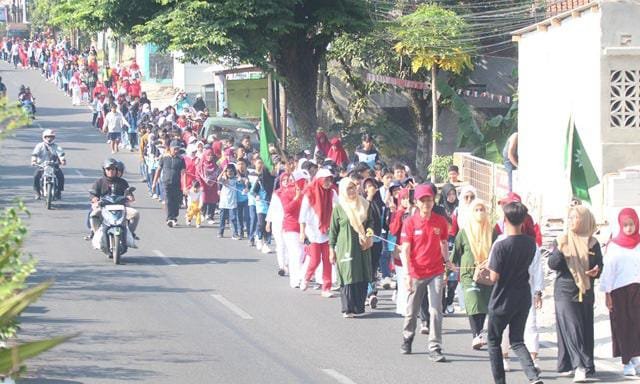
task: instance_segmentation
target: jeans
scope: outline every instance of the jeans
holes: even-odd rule
[[[506,384],[501,345],[502,339],[502,334],[505,328],[509,325],[509,336],[511,348],[518,357],[525,374],[529,381],[535,381],[539,377],[529,352],[524,343],[524,331],[529,309],[524,307],[517,310],[511,311],[507,314],[498,314],[490,312],[488,322],[488,348],[494,382],[498,384]]]
[[[129,132],[128,134],[129,142],[131,146],[132,149],[138,146],[138,140],[137,138],[138,134],[135,132]]]
[[[244,202],[237,201],[237,214],[238,228],[237,235],[243,236],[245,233],[249,234],[250,219],[250,215],[249,210],[248,201],[242,201]]]
[[[513,192],[513,171],[517,169],[508,159],[505,159],[504,164],[506,170],[508,174],[508,182],[509,192]]]
[[[239,230],[237,216],[237,208],[230,209],[226,208],[220,208],[220,214],[219,235],[223,237],[226,224],[227,220],[229,220],[231,224],[233,231],[233,236],[238,236]]]
[[[383,244],[383,249],[380,257],[379,266],[382,276],[382,278],[390,277],[391,276],[391,272],[389,266],[391,254],[391,251],[389,251],[386,244],[384,246]]]
[[[249,220],[248,231],[247,235],[248,239],[254,239],[256,235],[258,224],[258,217],[255,205],[250,205],[248,206],[249,216]]]
[[[432,277],[421,279],[412,278],[413,287],[413,291],[409,293],[407,301],[407,307],[404,320],[403,333],[403,338],[412,340],[415,334],[417,319],[419,310],[424,297],[428,295],[429,301],[430,317],[431,329],[429,335],[429,351],[440,350],[442,341],[442,321],[443,317],[441,305],[442,286],[443,280],[442,275],[437,275]],[[400,284],[405,282],[399,282]]]
[[[257,216],[257,225],[256,232],[258,239],[262,240],[266,243],[270,243],[271,241],[271,232],[266,232],[266,214],[258,213]]]
[[[216,203],[204,203],[203,205],[202,212],[207,220],[213,220],[214,218],[216,207]]]

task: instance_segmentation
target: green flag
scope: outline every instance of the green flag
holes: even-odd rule
[[[573,196],[583,201],[591,203],[591,199],[589,193],[589,189],[600,182],[581,140],[578,132],[575,126],[575,123],[572,118],[569,123],[567,134],[567,138],[565,150],[565,169],[569,167],[570,179]]]
[[[276,144],[276,139],[275,134],[268,117],[267,111],[264,104],[262,104],[261,113],[261,118],[259,135],[260,141],[260,155],[267,169],[271,172],[274,165],[271,158],[271,154],[269,152],[269,144]]]

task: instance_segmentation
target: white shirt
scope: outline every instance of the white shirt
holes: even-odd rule
[[[269,206],[265,220],[271,223],[272,231],[281,231],[284,219],[284,211],[282,203],[277,194],[273,193]]]
[[[105,122],[103,123],[107,126],[108,132],[115,133],[122,132],[124,125],[128,126],[128,124],[124,118],[124,116],[118,111],[114,112],[110,111],[105,117]]]
[[[640,283],[640,244],[633,249],[624,248],[612,242],[607,245],[604,261],[603,271],[600,277],[600,290],[609,293],[614,290],[635,283]]]
[[[299,223],[305,224],[305,235],[311,243],[321,244],[329,241],[328,233],[322,233],[319,228],[320,223],[320,219],[314,209],[310,204],[307,196],[304,196],[301,205],[299,219]],[[332,190],[332,205],[335,206],[338,202],[336,193]]]
[[[195,203],[199,203],[201,199],[201,195],[203,193],[200,191],[196,192],[190,191],[188,193],[188,203],[191,204]]]

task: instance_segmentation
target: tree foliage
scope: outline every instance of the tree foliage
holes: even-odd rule
[[[458,74],[465,69],[472,67],[471,57],[469,53],[471,47],[463,37],[468,27],[465,21],[454,12],[435,5],[421,5],[413,13],[401,17],[393,31],[397,41],[394,48],[399,54],[410,58],[412,71],[416,73],[422,69],[430,70],[435,64],[440,69]]]

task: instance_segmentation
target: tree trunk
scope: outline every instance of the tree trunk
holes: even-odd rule
[[[428,127],[429,114],[427,113],[428,101],[422,96],[420,91],[415,91],[410,91],[411,108],[416,129],[416,158],[415,162],[416,174],[421,177],[425,177],[427,174],[427,170],[429,155],[429,145],[430,131]]]
[[[432,143],[431,164],[435,163],[435,158],[437,154],[438,126],[437,127],[438,115],[437,81],[437,68],[436,63],[432,65],[431,73],[432,81],[431,80],[432,96],[431,98],[432,102]],[[435,172],[431,172],[431,182],[435,184]]]
[[[284,85],[300,142],[306,148],[312,148],[314,141],[314,134],[317,127],[317,114],[316,105],[318,69],[320,60],[324,54],[324,49],[315,49],[303,36],[288,36],[286,45],[282,49],[280,55],[274,57],[274,62],[277,72],[285,79]]]
[[[327,102],[333,119],[336,122],[344,124],[345,120],[344,114],[339,105],[335,99],[332,93],[331,84],[331,77],[326,73],[322,75],[325,77],[323,93],[324,98]]]

